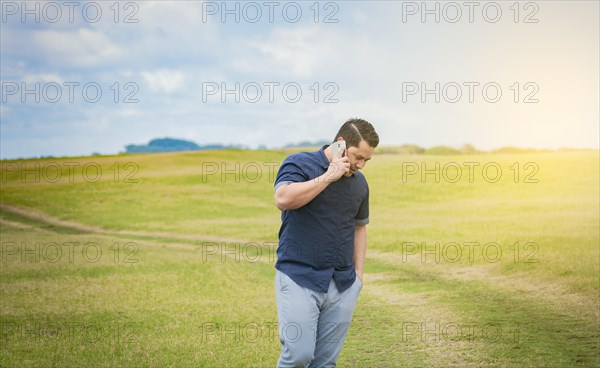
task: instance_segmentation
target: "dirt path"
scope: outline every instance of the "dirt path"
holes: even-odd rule
[[[112,230],[74,222],[62,220],[57,218],[35,210],[18,206],[0,203],[0,212],[5,211],[11,213],[36,221],[84,233],[89,233],[107,235],[119,235],[174,239],[186,241],[208,241],[232,243],[246,243],[248,240],[214,236],[187,234],[182,234],[163,232],[152,232],[132,230]],[[25,223],[18,226],[28,226]],[[14,223],[14,221],[9,222]]]
[[[12,221],[0,218],[0,224],[6,225],[15,228],[22,230],[43,230],[30,225],[29,225],[19,222]]]
[[[540,280],[534,280],[516,275],[500,275],[494,265],[485,264],[483,265],[474,265],[467,267],[438,267],[436,276],[450,280],[485,283],[494,288],[498,288],[510,293],[524,295],[543,304],[551,307],[555,312],[567,315],[572,318],[598,324],[600,320],[600,301],[577,293],[569,292],[567,288],[557,283],[551,283]],[[395,264],[406,263],[401,255],[368,251],[367,257],[386,263]],[[409,262],[415,264],[423,264],[415,259]]]

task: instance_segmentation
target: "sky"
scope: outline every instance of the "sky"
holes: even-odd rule
[[[353,116],[368,120],[377,128],[382,146],[416,144],[424,147],[471,144],[484,151],[508,146],[528,148],[600,148],[599,1],[284,1],[1,1],[0,35],[0,159],[43,156],[71,156],[119,153],[129,144],[144,144],[155,138],[171,137],[194,141],[201,145],[217,143],[273,148],[296,142],[332,139],[342,123]]]

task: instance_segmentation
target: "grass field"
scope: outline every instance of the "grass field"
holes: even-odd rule
[[[274,367],[279,353],[274,287],[274,261],[280,215],[273,202],[273,181],[279,164],[290,151],[249,151],[233,150],[13,161],[1,162],[0,223],[1,238],[0,287],[0,367],[64,366],[73,367]],[[486,154],[449,156],[377,154],[364,170],[371,190],[371,219],[364,285],[338,366],[361,367],[600,367],[600,163],[598,150],[516,154]]]

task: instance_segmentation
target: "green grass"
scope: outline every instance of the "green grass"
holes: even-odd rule
[[[7,207],[0,212],[1,257],[0,268],[0,366],[124,366],[170,367],[275,366],[279,351],[274,290],[273,246],[263,243],[276,241],[280,215],[273,203],[273,175],[288,151],[226,151],[52,159],[2,162],[0,202],[33,212],[17,213]],[[339,365],[362,367],[587,367],[600,365],[599,275],[600,215],[599,151],[563,152],[440,156],[377,154],[364,170],[371,190],[371,219],[365,281]],[[22,180],[19,165],[37,165],[39,181],[30,170]],[[432,169],[439,167],[437,182],[434,173],[409,175],[406,169]],[[482,167],[501,167],[502,174],[495,183],[493,168],[484,176]],[[221,176],[221,165],[236,172]],[[103,174],[93,180],[97,162]],[[61,167],[60,181],[48,181],[57,176],[55,169]],[[78,224],[93,226],[96,230],[78,228]],[[455,181],[458,166],[462,178]],[[88,167],[87,180],[81,168]],[[70,172],[68,165],[80,164]]]

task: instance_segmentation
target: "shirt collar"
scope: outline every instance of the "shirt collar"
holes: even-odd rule
[[[327,157],[324,152],[325,149],[329,147],[329,145],[324,145],[319,151],[319,160],[323,169],[328,169],[330,163]]]

